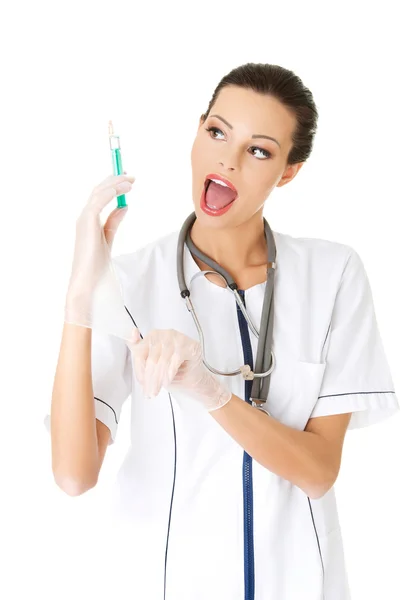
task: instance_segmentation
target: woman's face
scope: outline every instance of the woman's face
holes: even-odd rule
[[[303,163],[286,167],[287,158],[292,146],[291,136],[296,126],[296,118],[279,102],[271,96],[265,96],[253,91],[235,86],[228,86],[222,89],[206,120],[201,119],[191,153],[192,173],[192,191],[195,210],[198,219],[210,226],[222,227],[235,226],[248,220],[256,213],[261,210],[266,200],[275,186],[279,187],[291,181],[301,167]],[[207,174],[216,174],[224,177],[234,185],[237,191],[237,197],[228,210],[220,216],[211,216],[202,210],[200,203],[206,180]],[[251,136],[269,136],[277,141],[268,138]]]

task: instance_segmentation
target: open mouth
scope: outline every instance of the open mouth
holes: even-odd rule
[[[233,203],[237,197],[237,192],[221,182],[217,180],[207,179],[205,183],[205,188],[204,199],[208,208],[213,211],[218,211],[222,210],[227,206]]]

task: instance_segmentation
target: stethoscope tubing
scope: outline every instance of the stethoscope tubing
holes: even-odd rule
[[[217,375],[224,376],[233,376],[241,374],[245,380],[254,380],[251,397],[252,405],[269,414],[261,405],[266,402],[270,383],[270,376],[276,365],[275,355],[272,350],[272,337],[274,314],[274,297],[276,262],[276,251],[274,235],[264,217],[265,234],[267,242],[268,254],[267,281],[261,317],[261,326],[259,332],[255,327],[238,292],[238,287],[229,273],[209,257],[205,256],[194,244],[190,236],[190,229],[197,217],[195,212],[189,215],[182,227],[178,238],[177,253],[177,274],[180,293],[193,317],[199,336],[204,364],[208,370]],[[203,331],[193,306],[190,295],[190,291],[186,285],[184,273],[184,248],[186,244],[190,251],[214,270],[210,271],[201,271],[193,277],[211,272],[220,276],[225,280],[228,290],[233,292],[236,301],[251,331],[258,338],[258,347],[255,368],[251,369],[250,365],[245,365],[231,372],[223,372],[216,369],[209,364],[205,356],[205,347]]]
[[[271,366],[266,372],[260,373],[255,373],[250,369],[249,364],[230,372],[226,372],[220,371],[210,365],[205,357],[205,349],[204,334],[191,300],[191,296],[186,296],[185,299],[188,309],[191,313],[198,331],[202,352],[203,361],[206,367],[214,374],[224,376],[234,376],[242,374],[244,379],[252,379],[256,377],[260,378],[269,376],[275,368],[275,357],[271,348]],[[236,290],[229,290],[233,293],[247,323],[254,335],[259,339],[259,332],[253,323],[239,294]],[[203,271],[201,274],[213,273],[218,275],[224,279],[224,277],[219,273],[215,271]]]

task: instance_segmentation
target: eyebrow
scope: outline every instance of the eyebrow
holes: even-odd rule
[[[279,142],[273,137],[267,135],[259,134],[256,134],[252,135],[253,140],[254,139],[259,138],[263,138],[268,139],[274,141],[281,149],[281,146]],[[216,117],[222,121],[231,129],[234,127],[230,124],[222,117],[220,115],[212,114],[211,117]]]

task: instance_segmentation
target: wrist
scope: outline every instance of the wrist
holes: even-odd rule
[[[92,294],[86,293],[86,291],[81,292],[70,288],[67,293],[66,297],[64,310],[65,314],[65,320],[69,322],[74,321],[74,319],[82,317],[83,321],[91,316],[92,306]]]
[[[215,401],[210,403],[210,404],[207,408],[208,412],[212,412],[221,408],[227,404],[231,399],[233,395],[231,391],[227,389],[221,389],[223,390],[219,390],[218,394],[216,396]]]

